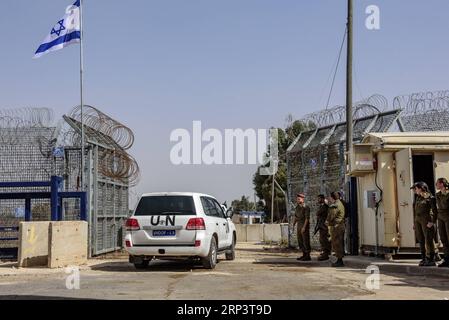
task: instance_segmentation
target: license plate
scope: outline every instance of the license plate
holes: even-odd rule
[[[153,230],[153,236],[156,237],[166,237],[175,236],[176,234],[176,230]]]

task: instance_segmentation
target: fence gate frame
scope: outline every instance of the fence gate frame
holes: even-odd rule
[[[87,210],[87,192],[62,192],[63,178],[58,176],[51,176],[51,181],[0,182],[0,189],[9,188],[24,188],[45,187],[50,188],[50,192],[40,191],[18,192],[0,192],[0,200],[24,200],[25,207],[24,221],[32,221],[32,213],[31,200],[36,199],[50,199],[51,210],[50,211],[50,221],[63,221],[62,206],[62,199],[80,199],[80,220],[88,221]],[[0,257],[8,258],[12,259],[17,258],[17,248],[13,247],[7,248],[0,248]],[[19,232],[19,226],[4,226],[0,225],[0,232]],[[19,241],[18,233],[16,237],[0,237],[0,241]]]

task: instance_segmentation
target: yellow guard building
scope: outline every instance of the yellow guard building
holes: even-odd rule
[[[351,175],[357,177],[357,187],[359,238],[362,253],[388,253],[392,254],[414,252],[418,249],[413,228],[413,206],[414,196],[410,188],[415,181],[426,181],[434,194],[436,178],[445,177],[449,179],[449,132],[401,132],[399,133],[370,133],[365,136],[361,143],[355,144],[349,168]]]

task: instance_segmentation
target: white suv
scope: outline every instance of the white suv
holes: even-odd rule
[[[229,215],[227,216],[222,207],[214,197],[205,194],[191,193],[169,192],[171,193],[152,193],[142,195],[134,213],[126,222],[127,233],[125,239],[126,250],[129,254],[129,260],[139,269],[147,267],[151,259],[194,258],[199,258],[205,268],[212,269],[216,266],[218,253],[225,253],[227,260],[235,260],[236,229]]]

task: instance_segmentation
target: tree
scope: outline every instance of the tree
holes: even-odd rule
[[[240,200],[233,200],[231,204],[232,210],[233,210],[233,214],[238,214],[242,211],[248,211],[257,209],[255,207],[255,206],[254,202],[250,202],[249,199],[249,197],[243,196],[242,196]]]
[[[287,192],[287,168],[286,164],[287,154],[287,149],[301,132],[312,130],[317,126],[310,122],[307,123],[301,120],[293,120],[293,115],[288,115],[286,118],[286,128],[284,129],[278,128],[278,151],[279,159],[278,170],[274,177],[285,192]],[[264,200],[265,205],[264,210],[270,218],[271,204],[272,197],[271,192],[272,176],[263,176],[259,174],[259,167],[253,177],[253,183],[256,194],[259,198]],[[275,186],[274,203],[274,221],[285,221],[287,214],[287,210],[284,195],[280,189]]]

